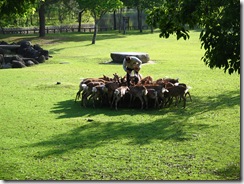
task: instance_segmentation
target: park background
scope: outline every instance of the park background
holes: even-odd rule
[[[173,36],[167,39],[159,38],[160,30],[156,29],[152,33],[150,28],[141,32],[137,30],[127,30],[126,35],[118,30],[102,31],[98,32],[96,44],[90,44],[94,33],[60,32],[47,34],[44,38],[34,34],[23,35],[17,34],[1,34],[0,39],[10,43],[27,40],[34,44],[39,44],[53,56],[43,64],[19,69],[4,69],[0,70],[1,81],[0,85],[2,98],[0,115],[1,129],[1,144],[0,179],[5,180],[127,180],[165,180],[169,181],[198,180],[225,180],[232,181],[240,180],[241,163],[240,148],[240,75],[236,73],[230,75],[217,68],[209,69],[201,59],[204,53],[199,39],[200,29],[190,29],[190,40],[183,40]],[[154,79],[162,78],[166,76],[179,79],[191,87],[192,102],[187,99],[186,109],[173,106],[169,108],[142,110],[135,108],[121,108],[117,111],[107,108],[80,107],[80,103],[73,102],[82,77],[99,77],[104,74],[110,76],[114,73],[124,76],[121,64],[106,64],[111,61],[110,53],[116,51],[124,51],[147,52],[154,64],[144,64],[141,71],[143,76],[151,75]],[[61,85],[56,84],[61,81]]]

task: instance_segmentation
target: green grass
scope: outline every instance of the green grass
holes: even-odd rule
[[[5,180],[240,180],[240,76],[236,74],[231,76],[218,69],[210,70],[200,59],[205,51],[200,49],[199,32],[192,30],[190,40],[186,41],[182,40],[177,41],[174,37],[167,39],[160,39],[157,33],[152,34],[148,33],[140,34],[132,31],[125,35],[113,32],[99,33],[95,45],[91,45],[92,34],[80,34],[76,33],[48,35],[43,40],[32,35],[5,37],[1,35],[2,40],[10,42],[24,39],[31,40],[33,44],[38,43],[45,49],[49,50],[53,58],[42,64],[22,69],[12,69],[0,70],[1,83],[0,118],[0,179]],[[86,77],[99,77],[104,74],[110,76],[116,72],[121,76],[125,74],[120,64],[103,64],[110,61],[110,52],[129,51],[147,52],[155,63],[142,65],[141,75],[145,76],[149,75],[156,79],[167,76],[176,78],[192,87],[191,92],[193,101],[191,102],[187,99],[186,109],[174,107],[163,109],[156,109],[142,110],[135,108],[121,108],[117,111],[109,108],[84,108],[74,101],[80,79]],[[63,62],[68,62],[68,64],[59,64]],[[55,84],[61,81],[61,85]]]

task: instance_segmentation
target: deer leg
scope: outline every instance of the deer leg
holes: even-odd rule
[[[76,95],[75,102],[77,101],[80,97],[81,90],[79,90]]]
[[[113,99],[110,105],[110,107],[111,109],[115,101],[115,96],[113,96]]]
[[[165,97],[164,97],[160,94],[157,99],[158,105],[159,108],[163,108],[165,105]]]
[[[132,105],[132,101],[134,101],[134,97],[131,93],[130,96],[130,100],[129,107],[133,106]]]
[[[168,101],[165,103],[169,102],[168,107],[170,107],[170,105],[171,105],[173,101],[173,97],[168,97]]]
[[[159,106],[158,97],[156,97],[155,100],[154,108],[158,108]]]
[[[115,101],[115,109],[118,110],[117,107],[118,101],[121,99],[117,98]]]
[[[146,109],[148,109],[148,100],[147,96],[142,97],[144,98],[146,105]]]
[[[178,106],[178,96],[176,96],[175,99],[176,99],[175,106]]]
[[[112,92],[113,93],[114,92],[110,91],[108,93],[108,101],[110,106],[111,104],[111,100],[113,96]]]
[[[141,111],[143,108],[144,103],[142,97],[140,96],[138,96],[141,102]]]
[[[90,91],[86,91],[86,92],[82,94],[82,98],[83,106],[86,107],[87,99],[91,93]]]
[[[82,99],[81,104],[84,106],[82,107],[86,107],[86,102],[87,98],[86,100],[87,96],[86,93],[83,93],[82,95]]]
[[[184,103],[183,108],[185,108],[186,104],[186,98],[183,94],[182,96]]]
[[[189,91],[185,94],[185,98],[188,93],[190,100],[191,102],[192,100],[191,95],[190,95]]]
[[[92,94],[92,96],[90,98],[92,97],[93,104],[93,108],[95,108],[95,100],[97,99],[98,95],[96,94]]]

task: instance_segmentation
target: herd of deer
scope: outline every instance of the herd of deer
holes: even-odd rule
[[[93,108],[99,102],[101,106],[104,105],[108,105],[112,108],[114,106],[117,111],[118,105],[123,103],[130,107],[136,103],[140,102],[140,107],[141,109],[149,107],[149,102],[151,102],[154,108],[170,107],[174,98],[176,107],[180,101],[183,100],[183,106],[185,109],[186,103],[186,95],[189,95],[190,100],[192,100],[189,91],[190,87],[183,83],[179,83],[179,79],[164,78],[153,81],[152,77],[148,76],[144,78],[140,78],[139,83],[135,84],[132,76],[131,83],[129,87],[127,86],[126,77],[120,77],[115,73],[113,78],[108,77],[104,75],[100,78],[88,78],[84,79],[80,82],[79,89],[76,95],[75,102],[81,97],[81,106],[86,107],[88,100],[92,100]],[[136,100],[137,97],[140,101]]]

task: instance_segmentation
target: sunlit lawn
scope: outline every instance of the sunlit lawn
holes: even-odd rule
[[[103,32],[98,34],[96,45],[91,44],[92,34],[67,33],[51,35],[47,35],[43,40],[31,35],[17,35],[0,39],[9,42],[16,42],[23,39],[30,40],[33,44],[38,43],[45,49],[49,50],[53,57],[43,64],[21,69],[8,69],[0,70],[0,91],[1,97],[0,104],[1,108],[0,113],[0,179],[5,180],[240,180],[240,76],[236,74],[231,76],[218,69],[211,70],[200,60],[204,53],[200,48],[199,32],[192,30],[190,40],[186,41],[182,40],[177,41],[175,37],[168,39],[160,39],[157,32],[153,34],[149,33],[139,34],[134,31],[130,31],[125,35],[115,32]],[[177,78],[191,87],[192,102],[187,99],[186,109],[172,106],[170,108],[142,110],[138,108],[120,108],[116,111],[107,107],[93,109],[91,105],[86,108],[81,107],[79,103],[75,103],[74,99],[79,86],[80,78],[91,77],[99,77],[104,74],[112,77],[115,72],[121,76],[125,74],[120,64],[104,64],[111,61],[110,52],[129,52],[147,52],[154,64],[144,64],[140,73],[144,76],[152,76],[155,80],[166,76]],[[61,81],[61,85],[55,84]]]

